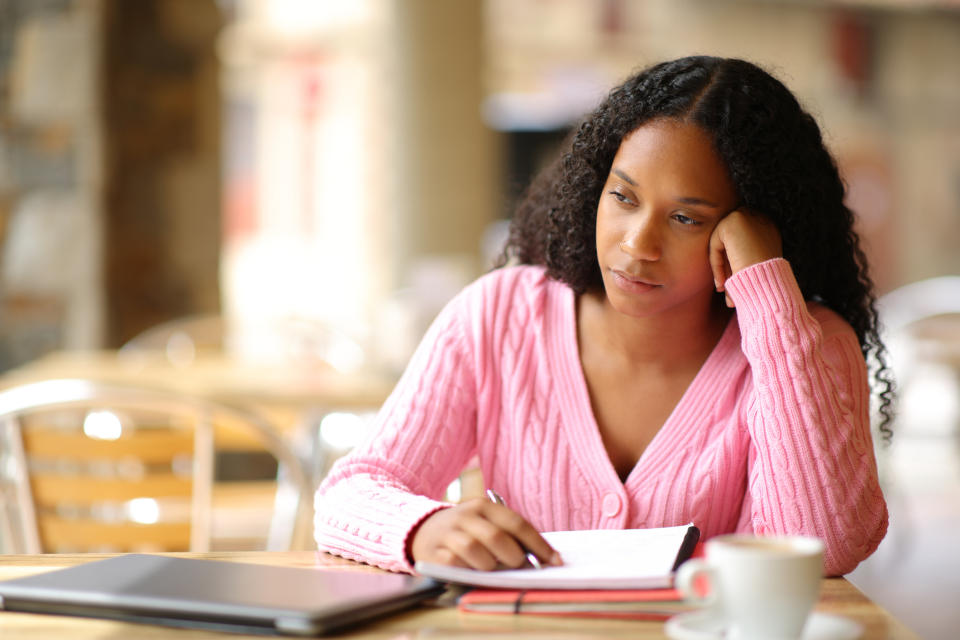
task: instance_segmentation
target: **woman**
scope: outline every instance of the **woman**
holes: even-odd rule
[[[415,559],[474,567],[521,566],[527,548],[545,562],[560,562],[537,530],[671,526],[694,522],[706,538],[725,532],[816,535],[824,540],[826,573],[847,573],[876,548],[886,531],[887,512],[879,486],[870,435],[865,355],[873,349],[883,362],[870,283],[840,179],[815,123],[780,82],[749,62],[693,56],[654,66],[628,79],[583,121],[561,161],[536,180],[514,218],[505,254],[522,264],[495,270],[464,290],[437,318],[380,415],[374,436],[335,467],[316,494],[316,539],[321,549],[395,570],[408,570]],[[475,454],[487,485],[503,495],[509,507],[478,500],[452,506],[439,500],[445,488]],[[883,366],[876,376],[886,416],[890,389]]]

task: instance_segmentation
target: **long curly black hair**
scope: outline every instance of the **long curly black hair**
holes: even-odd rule
[[[771,218],[781,232],[784,257],[789,261],[805,299],[818,301],[842,316],[854,328],[865,358],[873,357],[872,374],[881,417],[879,429],[886,441],[891,435],[893,384],[879,332],[874,290],[865,256],[854,228],[854,214],[844,203],[845,188],[835,162],[825,146],[818,125],[784,84],[756,65],[742,60],[696,56],[657,64],[631,76],[581,122],[563,154],[533,181],[516,209],[501,260],[544,265],[550,277],[568,284],[577,294],[603,287],[596,254],[595,230],[597,206],[614,157],[624,137],[643,124],[657,118],[675,118],[696,124],[709,133],[738,193],[740,206]]]

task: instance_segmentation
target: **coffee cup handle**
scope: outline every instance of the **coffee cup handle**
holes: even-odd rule
[[[675,586],[681,593],[686,601],[699,606],[708,606],[714,604],[717,599],[717,591],[715,579],[715,570],[704,560],[696,558],[685,561],[679,568],[675,578]],[[709,587],[706,594],[697,591],[697,580],[701,576],[706,580]]]

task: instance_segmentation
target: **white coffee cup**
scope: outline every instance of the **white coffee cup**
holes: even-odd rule
[[[801,637],[805,623],[818,597],[823,569],[823,542],[816,538],[797,536],[762,537],[736,534],[715,537],[705,542],[705,558],[690,559],[679,568],[675,583],[687,601],[709,607],[724,621],[729,637],[738,640],[795,640]],[[706,596],[698,591],[699,579],[705,579],[708,585]]]

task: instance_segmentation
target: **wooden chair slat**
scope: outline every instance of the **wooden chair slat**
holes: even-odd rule
[[[67,503],[79,505],[88,505],[110,501],[124,501],[142,497],[190,497],[192,493],[192,483],[190,479],[170,474],[154,474],[135,481],[126,481],[115,478],[102,478],[90,476],[75,476],[33,473],[30,480],[35,502],[40,506],[46,506]]]
[[[270,548],[300,548],[309,539],[311,482],[308,471],[271,420],[245,408],[172,391],[146,388],[134,385],[65,378],[24,383],[0,391],[0,428],[13,445],[18,503],[23,516],[14,544],[28,552],[154,549],[206,551],[211,547],[212,505],[235,512],[233,521],[217,520],[233,540],[241,529],[236,522],[251,523],[258,513],[272,512],[272,519],[255,534]],[[283,470],[282,482],[294,485],[295,495],[285,491],[278,497],[275,478],[263,486],[236,486],[217,491],[219,484],[236,476],[237,451],[269,451]],[[161,522],[156,524],[125,523],[115,520],[127,515],[124,503],[137,497],[157,500]],[[118,439],[91,438],[83,432],[84,423],[92,427],[115,427],[107,414],[99,424],[87,421],[97,412],[110,412],[123,424]],[[217,465],[222,463],[223,476],[216,475]]]
[[[44,549],[54,550],[61,549],[86,549],[109,548],[121,551],[151,548],[166,551],[184,551],[190,549],[190,523],[160,523],[148,525],[128,522],[108,523],[91,520],[78,520],[66,519],[54,516],[42,516],[37,519],[40,535]]]
[[[170,459],[177,455],[192,455],[194,441],[192,431],[177,429],[138,429],[124,434],[116,440],[102,440],[89,437],[80,431],[74,432],[51,428],[32,427],[23,431],[24,447],[32,459],[68,459],[85,461],[106,459],[117,460],[128,458],[136,458],[145,462],[162,462]]]

